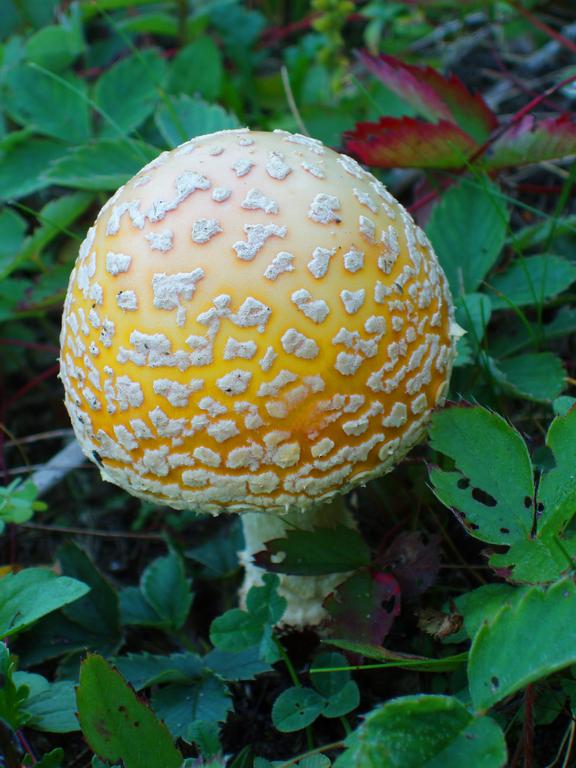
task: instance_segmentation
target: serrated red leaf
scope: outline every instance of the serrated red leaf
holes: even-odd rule
[[[498,124],[497,118],[480,95],[471,93],[456,75],[444,76],[433,68],[408,64],[393,57],[385,55],[376,56],[363,52],[359,54],[360,61],[391,90],[409,104],[423,117],[433,122],[445,120],[456,125],[478,142],[485,141]]]
[[[340,638],[380,645],[390,630],[395,619],[399,615],[401,606],[401,596],[399,584],[392,575],[381,572],[371,574],[366,570],[355,574],[338,586],[324,604],[331,618],[330,625],[330,634]]]
[[[389,118],[383,117],[376,123],[358,123],[354,130],[345,134],[347,152],[354,155],[367,165],[388,168],[438,168],[451,169],[462,168],[470,157],[478,150],[479,146],[472,138],[451,122],[443,120],[435,124],[426,122],[413,118]]]
[[[526,115],[516,124],[507,129],[491,146],[485,154],[485,164],[487,168],[492,169],[537,163],[576,154],[576,124],[570,115],[566,114],[555,117],[542,119],[537,119],[530,115]]]
[[[437,577],[440,566],[440,537],[436,535],[428,536],[419,531],[403,531],[396,537],[378,560],[378,566],[392,574],[400,586],[403,595],[409,599],[425,591],[433,585]]]

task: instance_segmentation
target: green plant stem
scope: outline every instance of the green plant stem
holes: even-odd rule
[[[339,718],[339,719],[342,726],[347,737],[352,731],[352,729],[350,725],[346,716],[343,716]]]
[[[287,669],[292,682],[295,687],[303,687],[302,686],[295,669],[284,647],[278,638],[275,636],[273,637],[274,643]],[[309,750],[314,750],[314,744],[312,731],[310,726],[307,726],[305,730],[307,743]]]
[[[180,44],[182,47],[186,45],[187,41],[187,19],[188,15],[187,0],[176,0],[178,21],[178,36]]]
[[[297,687],[301,687],[301,683],[298,677],[295,669],[284,647],[278,638],[274,636],[274,643],[281,657],[287,668],[288,672],[293,684]]]

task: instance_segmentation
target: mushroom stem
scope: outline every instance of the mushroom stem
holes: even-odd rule
[[[356,523],[343,498],[338,498],[329,503],[322,504],[303,510],[294,510],[280,516],[263,512],[247,512],[242,515],[245,548],[240,554],[240,560],[245,569],[245,578],[240,591],[240,603],[244,604],[247,593],[251,587],[262,583],[262,576],[266,571],[253,563],[253,556],[265,548],[265,543],[273,539],[284,538],[289,530],[312,530],[343,525],[356,530]],[[281,626],[301,627],[317,625],[329,617],[323,605],[326,598],[334,589],[348,577],[349,573],[336,573],[319,576],[305,576],[280,574],[279,594],[287,599],[287,608],[280,622]]]

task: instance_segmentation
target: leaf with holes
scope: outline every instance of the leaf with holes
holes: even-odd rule
[[[507,129],[491,146],[485,157],[484,164],[490,169],[502,168],[510,166],[538,163],[568,156],[576,153],[576,123],[570,115],[566,114],[554,117],[539,119],[527,114],[516,124]]]
[[[433,417],[430,432],[432,448],[451,458],[455,466],[454,472],[438,468],[431,469],[430,478],[436,495],[447,506],[453,509],[471,534],[477,538],[493,544],[508,545],[513,541],[529,536],[532,529],[534,486],[532,465],[526,445],[519,433],[500,416],[481,407],[454,407],[437,412]]]
[[[272,720],[275,728],[282,732],[293,732],[304,728],[313,723],[322,712],[325,702],[321,694],[311,688],[303,687],[292,687],[282,692],[275,701],[272,710]]]
[[[140,699],[116,671],[101,656],[91,655],[81,664],[79,686],[77,692],[78,716],[83,734],[93,751],[103,758],[110,761],[122,760],[126,768],[181,768],[182,756],[175,747],[166,726],[161,723],[145,703]]]
[[[312,531],[294,530],[288,531],[283,538],[267,541],[265,550],[256,554],[253,560],[257,565],[269,571],[294,575],[319,575],[350,572],[370,564],[370,551],[360,534],[344,525],[336,528],[319,528]]]
[[[332,595],[326,600],[326,608],[331,617],[330,634],[343,639],[353,639],[360,642],[380,644],[389,631],[395,619],[400,613],[401,596],[399,584],[392,575],[378,572],[373,575],[364,570],[353,575],[337,587]]]
[[[382,117],[377,123],[366,122],[357,124],[353,130],[345,133],[347,151],[356,156],[365,164],[385,168],[441,168],[445,169],[462,167],[478,148],[475,142],[457,126],[444,120],[437,123],[429,123],[411,117],[395,118]]]
[[[471,714],[462,703],[453,697],[437,695],[414,695],[391,700],[368,714],[359,728],[346,739],[347,750],[335,761],[334,768],[396,768],[400,766],[406,768],[459,768],[463,765],[471,765],[475,768],[502,768],[506,763],[506,746],[503,733],[499,725],[490,718]]]
[[[576,588],[570,576],[544,588],[539,586],[530,588],[514,604],[504,604],[499,612],[491,619],[483,623],[475,637],[470,652],[468,674],[472,702],[477,710],[485,710],[529,684],[576,662],[576,624],[573,619],[576,612]]]
[[[555,418],[547,434],[546,443],[554,456],[555,463],[553,468],[542,475],[538,488],[537,502],[538,524],[538,534],[545,537],[549,532],[562,533],[576,513],[576,407]]]
[[[433,122],[450,121],[459,127],[477,141],[483,142],[497,126],[497,118],[479,94],[473,95],[455,75],[447,77],[430,67],[411,65],[387,55],[373,56],[367,53],[361,53],[359,57],[362,63],[386,86],[414,108],[423,117]]]
[[[543,584],[553,582],[565,573],[573,569],[576,558],[576,536],[572,531],[562,536],[551,533],[544,536],[538,535],[513,542],[506,553],[493,553],[490,558],[490,565],[512,582],[523,584]]]

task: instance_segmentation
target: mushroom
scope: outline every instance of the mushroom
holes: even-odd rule
[[[287,529],[355,524],[343,504],[329,503],[350,489],[390,470],[422,436],[434,407],[443,403],[454,354],[452,304],[447,283],[427,237],[381,183],[354,160],[325,147],[319,140],[283,131],[259,132],[239,129],[197,137],[150,162],[105,204],[83,242],[68,288],[61,332],[61,377],[71,421],[83,452],[98,464],[103,478],[139,497],[178,509],[192,508],[203,513],[242,512],[246,546],[241,558],[246,569],[244,593],[263,576],[251,559],[268,539],[281,537]],[[325,617],[323,601],[345,575],[284,577],[279,590],[289,599],[283,622],[295,626],[319,624]]]

